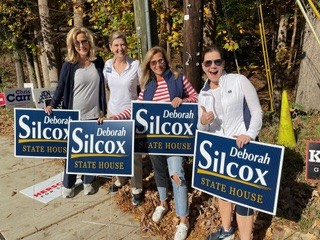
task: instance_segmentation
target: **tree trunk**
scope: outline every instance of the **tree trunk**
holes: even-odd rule
[[[49,70],[48,67],[46,53],[44,49],[43,44],[40,44],[41,47],[39,47],[43,50],[41,50],[40,59],[42,71],[43,78],[44,82],[44,86],[47,88],[49,88],[51,87],[50,84]]]
[[[138,39],[139,57],[141,63],[145,55],[148,50],[148,46],[147,25],[151,23],[146,21],[145,12],[146,11],[145,7],[144,0],[133,0],[134,11],[135,21],[136,30]]]
[[[166,49],[168,56],[171,62],[172,59],[171,52],[171,47],[169,42],[166,42]],[[166,30],[168,35],[172,34],[171,33],[171,25],[168,20],[167,22],[166,20]],[[170,16],[169,14],[170,4],[169,0],[165,0],[165,6],[167,15]]]
[[[32,83],[34,88],[38,88],[38,87],[35,75],[35,71],[33,63],[34,63],[33,58],[32,52],[31,54],[28,50],[29,49],[25,49],[26,60],[27,64],[28,74],[30,83]]]
[[[75,0],[71,1],[73,2],[74,20],[74,26],[78,27],[82,27],[83,25],[83,14],[84,4],[84,0]]]
[[[294,15],[293,20],[294,18],[293,25],[293,31],[291,39],[291,43],[289,57],[287,68],[287,74],[291,74],[290,73],[292,69],[295,64],[295,59],[294,57],[296,53],[295,45],[295,41],[297,30],[298,18],[297,14],[298,12],[298,8],[296,7],[294,11]]]
[[[203,37],[203,45],[206,46],[213,46],[211,45],[215,44],[216,28],[216,16],[215,18],[217,11],[217,2],[216,0],[214,1],[207,1],[206,6],[208,12],[204,18],[204,22]]]
[[[277,40],[276,57],[275,61],[274,86],[273,96],[274,108],[275,113],[274,116],[274,122],[279,122],[280,118],[281,99],[283,86],[283,79],[284,67],[286,66],[282,66],[282,65],[286,58],[287,54],[286,41],[287,36],[288,18],[288,14],[284,14],[280,16],[279,26]]]
[[[33,63],[35,71],[35,74],[37,82],[38,88],[42,88],[43,86],[42,81],[40,68],[39,63],[40,65],[39,60],[38,52],[34,54],[33,59],[34,63]],[[39,27],[35,28],[34,31],[34,36],[38,36],[39,32]],[[41,46],[41,42],[42,43],[39,39],[38,37],[37,40],[37,44]],[[38,26],[38,24],[36,25]]]
[[[184,34],[183,38],[185,43],[183,49],[183,67],[185,76],[188,78],[194,88],[198,93],[200,90],[202,85],[200,80],[202,79],[201,55],[203,43],[203,0],[191,0],[187,1],[184,1]]]
[[[304,53],[304,57],[301,62],[299,76],[296,91],[296,98],[295,102],[303,107],[304,111],[316,110],[320,110],[320,105],[318,100],[320,99],[320,64],[320,45],[317,41],[315,36],[311,31],[308,25],[306,25],[304,37],[303,42],[303,47],[302,52]],[[320,21],[313,15],[309,14],[309,18],[314,28],[315,32],[320,34]],[[318,34],[318,38],[320,37]]]
[[[41,26],[41,30],[46,57],[47,65],[42,67],[48,67],[50,86],[51,87],[55,87],[57,84],[58,80],[58,76],[57,63],[55,55],[55,51],[54,47],[51,33],[53,32],[52,30],[52,26],[50,22],[49,14],[48,1],[46,0],[38,0],[39,9],[39,13]]]
[[[16,72],[17,82],[17,87],[19,88],[23,88],[24,86],[24,79],[23,64],[21,58],[19,54],[15,49],[13,53],[14,59]]]
[[[35,73],[36,79],[38,88],[42,88],[42,84],[40,71],[38,57],[39,56],[35,55],[33,57],[33,61],[35,62],[33,62]]]

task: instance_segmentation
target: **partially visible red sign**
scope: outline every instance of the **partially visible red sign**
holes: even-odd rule
[[[6,105],[5,94],[1,92],[0,95],[0,106],[5,106]]]

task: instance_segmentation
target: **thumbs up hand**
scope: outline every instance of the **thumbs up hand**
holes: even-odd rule
[[[214,118],[215,119],[213,111],[211,111],[207,112],[206,108],[204,106],[200,106],[202,110],[202,112],[200,120],[202,125],[207,125],[213,122]]]

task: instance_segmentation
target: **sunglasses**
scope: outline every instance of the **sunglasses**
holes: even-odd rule
[[[89,41],[87,40],[83,40],[79,42],[78,41],[74,42],[75,47],[78,48],[81,46],[79,45],[85,46],[85,47],[89,45]]]
[[[223,62],[223,60],[221,59],[218,59],[214,60],[207,60],[203,62],[203,65],[206,67],[210,67],[213,63],[217,66],[221,66]]]
[[[165,63],[165,60],[164,59],[160,59],[158,60],[154,60],[150,62],[151,67],[152,66],[156,66],[157,64],[162,65],[166,64]]]

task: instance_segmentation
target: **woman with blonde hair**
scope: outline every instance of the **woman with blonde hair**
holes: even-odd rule
[[[67,55],[61,70],[59,81],[53,97],[49,106],[46,106],[44,110],[49,114],[52,114],[52,109],[57,107],[62,99],[62,108],[67,109],[80,110],[80,120],[96,120],[101,124],[106,113],[106,105],[104,79],[102,71],[104,64],[102,58],[96,57],[95,46],[93,39],[93,35],[91,31],[84,27],[74,27],[69,32],[66,39],[67,47]],[[63,189],[62,196],[65,198],[72,198],[74,195],[75,184],[77,175],[73,174],[67,174],[65,168],[63,180]],[[94,194],[95,190],[92,185],[95,178],[96,177],[87,175],[83,177],[83,186],[85,195]]]
[[[141,89],[138,100],[161,102],[171,102],[172,107],[177,108],[185,102],[197,102],[197,93],[186,77],[173,70],[170,65],[165,49],[156,45],[148,51],[141,66],[141,77],[140,81]],[[188,191],[185,177],[184,164],[185,158],[181,156],[174,156],[150,155],[150,157],[155,174],[155,180],[160,199],[160,203],[155,209],[151,219],[158,224],[168,210],[168,196],[167,181],[171,180],[173,191],[175,207],[176,213],[180,220],[175,233],[174,240],[183,240],[187,237],[189,225],[188,222],[188,213],[189,209],[188,202]],[[121,119],[126,119],[130,118],[131,112],[130,108],[125,111],[115,117]],[[170,179],[167,178],[169,172]]]

